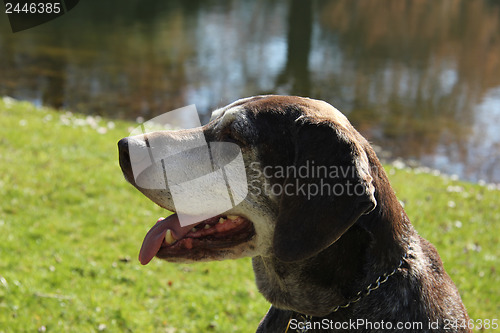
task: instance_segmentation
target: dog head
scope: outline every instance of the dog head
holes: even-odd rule
[[[249,256],[274,256],[285,262],[304,260],[313,256],[331,245],[363,215],[369,213],[376,205],[373,181],[366,150],[371,148],[340,112],[325,102],[305,98],[281,96],[258,96],[237,101],[213,113],[211,121],[205,126],[190,130],[155,132],[123,139],[119,142],[120,165],[127,180],[158,205],[172,211],[178,211],[173,199],[176,189],[170,179],[165,180],[166,171],[175,169],[187,179],[200,178],[202,166],[211,160],[197,143],[201,137],[209,143],[229,143],[232,148],[219,155],[233,156],[211,170],[220,170],[228,179],[237,174],[223,166],[241,154],[247,191],[232,191],[232,198],[242,198],[225,212],[214,212],[212,217],[194,222],[187,226],[181,226],[175,214],[157,224],[146,237],[141,261],[148,262],[154,255],[170,261],[216,260]],[[197,210],[200,200],[216,203],[225,191],[199,182],[199,189],[190,194],[192,210]],[[151,149],[156,149],[155,156],[171,156],[167,159],[154,159],[134,174],[132,166],[136,159],[147,158]],[[142,155],[132,157],[131,151],[145,151]]]

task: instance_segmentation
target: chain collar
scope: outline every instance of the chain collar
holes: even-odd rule
[[[341,309],[346,308],[362,299],[364,297],[368,296],[372,291],[376,290],[383,284],[387,281],[389,277],[395,274],[397,270],[401,268],[403,264],[405,259],[407,259],[407,254],[406,252],[400,260],[399,264],[394,270],[389,273],[385,273],[377,278],[375,282],[370,284],[364,289],[358,292],[355,297],[351,300],[342,305],[336,306],[332,309],[331,313],[334,313]],[[310,322],[313,316],[300,314],[299,315],[303,323]],[[298,329],[294,330],[299,333],[305,333],[309,330],[307,329],[305,324],[303,329]],[[293,314],[289,320],[285,333],[287,333],[289,329],[290,323],[292,319]]]

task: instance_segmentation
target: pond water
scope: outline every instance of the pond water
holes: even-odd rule
[[[4,16],[0,24],[0,94],[73,111],[126,119],[149,118],[189,104],[195,104],[205,120],[212,110],[243,97],[267,93],[301,95],[325,100],[344,112],[363,135],[396,157],[412,160],[468,180],[500,183],[500,21],[500,1],[445,0],[393,1],[389,0],[285,1],[163,1],[141,0],[127,1],[109,0],[105,1],[83,1],[69,13],[56,20],[29,30],[13,34]]]

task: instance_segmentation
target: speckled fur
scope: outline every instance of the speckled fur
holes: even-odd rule
[[[422,323],[422,329],[398,331],[449,332],[466,332],[470,330],[446,330],[444,325],[469,319],[455,286],[445,271],[435,247],[417,234],[396,197],[383,168],[370,145],[352,126],[344,115],[327,103],[306,98],[283,96],[259,96],[240,100],[214,112],[211,122],[200,129],[208,141],[230,141],[240,145],[249,177],[262,187],[271,184],[286,185],[289,180],[262,176],[262,168],[281,166],[301,166],[307,161],[314,161],[319,165],[339,165],[346,168],[355,168],[355,174],[342,179],[328,180],[335,184],[349,181],[364,187],[365,193],[359,196],[320,196],[307,200],[299,195],[277,195],[251,190],[244,201],[228,213],[247,217],[254,225],[256,233],[251,245],[238,252],[224,251],[216,260],[252,255],[256,282],[260,291],[272,305],[258,327],[257,332],[285,332],[290,319],[296,319],[303,315],[312,315],[314,323],[327,319],[337,323],[361,319],[374,323],[389,322]],[[397,268],[396,272],[380,287],[347,308],[332,312],[334,308],[347,302],[383,274],[391,272]],[[142,192],[164,208],[172,207],[171,197],[166,190]],[[368,327],[348,328],[338,332],[377,332],[382,330]],[[153,134],[154,136],[175,135],[181,140],[187,137],[183,131]],[[314,184],[315,179],[299,179],[306,184]],[[313,330],[308,332],[336,332],[336,330]],[[190,261],[182,258],[173,261]],[[398,268],[401,259],[404,263]]]

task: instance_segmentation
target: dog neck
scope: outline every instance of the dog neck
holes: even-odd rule
[[[390,187],[384,171],[381,166],[375,178],[377,207],[369,214],[363,216],[333,244],[313,257],[301,261],[288,263],[282,262],[273,256],[261,256],[252,258],[258,288],[268,301],[278,308],[318,317],[326,316],[337,306],[345,304],[354,298],[358,292],[363,290],[380,276],[387,274],[394,270],[407,251],[409,239],[414,231],[404,210]]]

